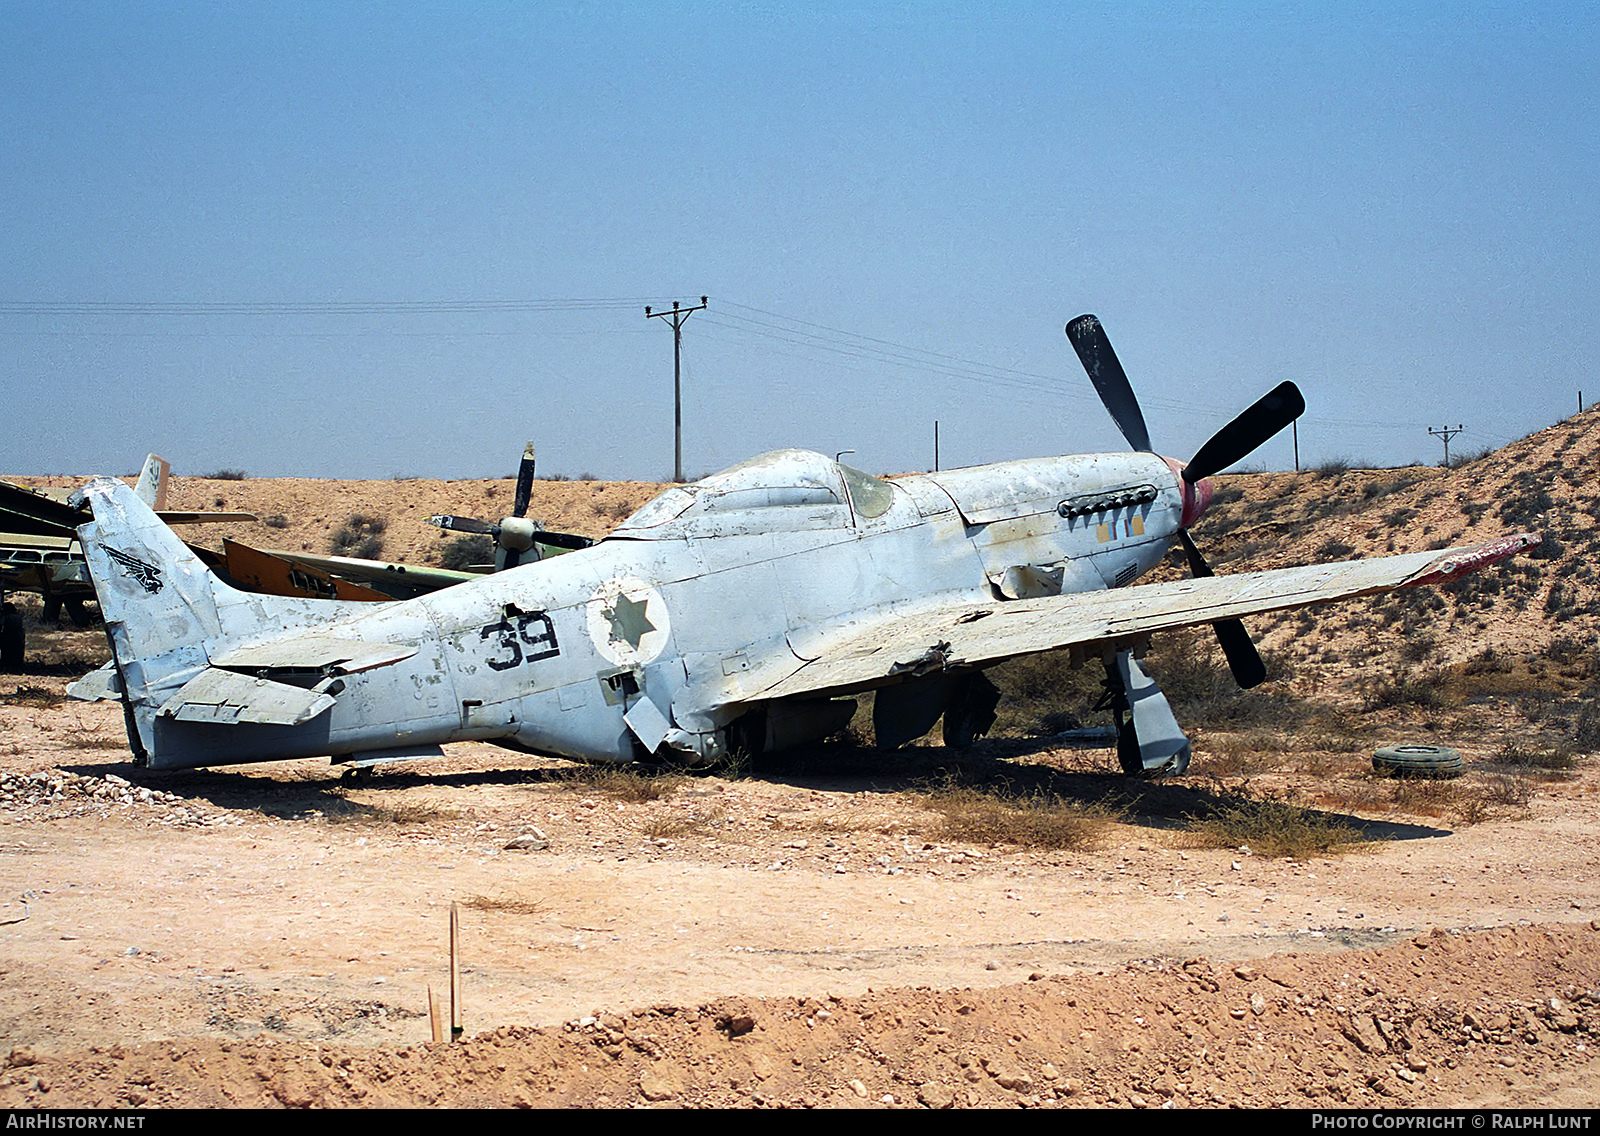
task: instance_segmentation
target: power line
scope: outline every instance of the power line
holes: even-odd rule
[[[899,343],[785,315],[729,300],[719,300],[719,311],[701,317],[712,328],[787,345],[833,366],[848,366],[843,359],[1026,393],[1090,403],[1095,399],[1060,375],[1041,374]],[[538,299],[444,299],[409,301],[0,301],[0,315],[22,316],[197,317],[392,316],[527,314],[626,309],[650,301],[652,297],[559,297]],[[1420,422],[1348,420],[1306,416],[1304,422],[1331,428],[1406,431],[1422,426]],[[1141,401],[1148,407],[1181,413],[1221,417],[1215,404],[1148,396]]]
[[[118,315],[175,316],[257,315],[264,316],[310,315],[363,315],[484,314],[633,308],[651,297],[617,297],[613,298],[564,298],[531,300],[322,301],[258,301],[238,302],[206,301],[0,301],[0,314],[23,315]]]

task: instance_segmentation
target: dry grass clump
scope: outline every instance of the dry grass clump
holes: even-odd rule
[[[72,749],[102,751],[123,749],[126,745],[122,737],[110,737],[90,727],[77,723],[66,728],[62,742],[65,747]]]
[[[5,703],[37,709],[52,709],[61,705],[65,700],[65,696],[61,693],[48,688],[31,685],[19,685],[12,694],[4,697]]]
[[[355,513],[330,538],[332,554],[363,559],[375,559],[381,556],[384,544],[383,537],[387,526],[384,518]]]
[[[1572,747],[1564,743],[1551,746],[1541,746],[1520,742],[1514,739],[1508,739],[1496,750],[1491,759],[1494,763],[1547,771],[1568,771],[1574,768],[1576,763]]]
[[[952,787],[929,792],[921,801],[924,807],[943,816],[943,835],[949,839],[979,844],[1006,844],[1056,850],[1082,850],[1092,847],[1117,815],[1103,806],[1090,806],[1039,793],[1019,797],[1006,794],[1004,790]]]
[[[676,839],[691,836],[707,835],[725,824],[727,817],[725,810],[717,806],[694,810],[684,815],[656,817],[647,822],[642,831],[646,838],[652,840]]]
[[[1221,777],[1235,777],[1250,776],[1279,766],[1287,754],[1295,747],[1287,735],[1280,731],[1254,729],[1245,732],[1227,735],[1208,741],[1205,769],[1208,774]]]
[[[1193,848],[1229,848],[1248,847],[1253,854],[1274,858],[1304,858],[1347,851],[1366,842],[1364,835],[1344,820],[1277,800],[1248,798],[1221,805],[1203,816],[1191,817],[1181,840]]]
[[[321,811],[325,823],[344,824],[348,823],[386,825],[427,824],[438,821],[457,819],[462,815],[458,810],[428,805],[371,805],[336,795]]]
[[[1446,703],[1447,675],[1441,670],[1414,672],[1401,668],[1394,668],[1387,675],[1368,680],[1362,687],[1363,710],[1368,712],[1405,706],[1416,706],[1426,708],[1439,708]]]
[[[1517,813],[1525,812],[1533,794],[1532,780],[1526,775],[1495,774],[1480,780],[1474,778],[1444,780],[1382,777],[1369,770],[1360,776],[1320,787],[1312,797],[1319,806],[1381,814],[1399,814],[1415,817],[1448,818],[1461,825],[1477,824],[1495,815],[1505,816],[1508,808]]]
[[[654,770],[629,766],[595,765],[578,767],[567,772],[563,780],[572,785],[590,790],[612,800],[624,803],[645,803],[664,799],[673,795],[687,783],[687,778],[680,773]]]
[[[1498,774],[1488,778],[1484,787],[1485,798],[1491,803],[1526,809],[1530,803],[1533,795],[1533,787],[1528,778],[1521,776]]]
[[[502,912],[511,914],[534,915],[546,912],[550,908],[544,902],[537,900],[528,900],[511,897],[492,897],[481,895],[476,895],[461,901],[462,905],[476,910]]]

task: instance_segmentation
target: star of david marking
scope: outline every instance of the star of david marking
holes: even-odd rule
[[[632,649],[638,649],[644,636],[657,628],[647,618],[648,597],[635,602],[624,594],[618,594],[612,606],[602,610],[602,614],[610,623],[610,638],[612,642],[626,641]]]

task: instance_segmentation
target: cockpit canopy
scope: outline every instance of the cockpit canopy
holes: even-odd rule
[[[882,515],[891,507],[895,490],[890,483],[841,464],[818,453],[801,450],[781,450],[760,455],[695,483],[669,488],[638,510],[612,533],[615,538],[658,539],[688,535],[732,535],[737,533],[850,526],[852,506],[856,515],[868,519]]]

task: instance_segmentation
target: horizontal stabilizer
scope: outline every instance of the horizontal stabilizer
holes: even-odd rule
[[[224,724],[249,723],[294,726],[312,720],[332,707],[336,700],[328,694],[210,667],[187,683],[161,707],[158,715],[180,721]]]
[[[184,524],[255,522],[259,520],[256,514],[245,512],[201,511],[182,510],[158,510],[157,514],[163,522],[169,525]]]
[[[315,671],[335,669],[343,673],[357,673],[403,661],[416,653],[416,645],[368,642],[316,635],[302,635],[249,646],[238,647],[217,653],[211,659],[212,666],[236,670],[274,669]]]
[[[120,699],[123,693],[120,677],[116,671],[114,662],[109,662],[68,686],[66,693],[69,697],[86,701],[94,701]]]

